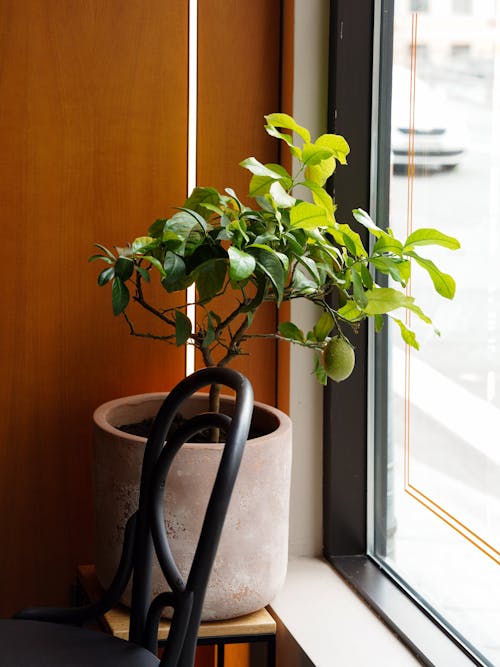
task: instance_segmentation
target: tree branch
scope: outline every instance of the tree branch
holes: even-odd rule
[[[145,333],[136,331],[133,324],[128,316],[125,311],[122,313],[129,327],[129,331],[131,335],[138,337],[160,340],[173,344],[175,337],[175,333],[167,336],[163,336],[150,333]]]
[[[159,310],[147,302],[144,297],[142,287],[142,282],[139,274],[135,283],[136,289],[136,294],[133,298],[140,306],[160,319],[165,323],[171,326],[175,329],[175,321],[165,316],[164,313]]]

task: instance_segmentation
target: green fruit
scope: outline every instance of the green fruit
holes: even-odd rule
[[[323,361],[326,373],[333,381],[340,382],[348,378],[352,373],[355,363],[355,355],[353,347],[343,338],[339,336],[334,336],[328,343],[323,353]]]

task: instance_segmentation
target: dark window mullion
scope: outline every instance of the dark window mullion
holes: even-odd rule
[[[352,208],[360,207],[368,210],[370,199],[371,92],[372,82],[373,2],[356,3],[351,0],[333,0],[331,4],[331,51],[329,93],[329,132],[345,135],[351,149],[347,167],[339,167],[333,181],[332,188],[338,207],[336,215],[338,222],[352,222]],[[356,351],[356,368],[349,380],[338,385],[330,381],[325,391],[324,504],[324,550],[326,556],[366,554],[366,467],[367,351],[368,339],[366,326],[362,326],[358,334],[352,338]],[[353,224],[367,244],[366,230]]]

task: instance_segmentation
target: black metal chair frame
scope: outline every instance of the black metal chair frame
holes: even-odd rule
[[[146,445],[142,468],[138,510],[129,518],[126,528],[121,559],[112,583],[98,602],[75,608],[40,608],[24,610],[15,615],[19,622],[36,620],[62,624],[81,625],[101,616],[117,604],[129,581],[133,576],[129,641],[155,654],[158,648],[158,626],[164,607],[172,607],[173,613],[170,630],[163,655],[159,663],[160,667],[193,667],[204,597],[227,510],[248,435],[253,407],[253,391],[250,383],[241,373],[225,368],[210,368],[198,371],[181,381],[170,393],[161,406]],[[224,429],[226,436],[219,466],[188,577],[185,582],[173,558],[166,533],[163,508],[166,478],[174,457],[186,441],[207,428]],[[207,412],[190,418],[170,435],[169,431],[182,403],[200,389],[213,384],[224,385],[234,390],[236,395],[232,416]],[[162,571],[171,590],[160,594],[151,601],[151,576],[153,551],[157,556]],[[0,621],[0,656],[4,639],[1,630],[4,622]]]

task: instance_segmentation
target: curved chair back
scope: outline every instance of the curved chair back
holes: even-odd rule
[[[253,409],[253,392],[250,382],[238,372],[224,368],[208,368],[196,372],[179,383],[165,399],[156,417],[146,446],[142,469],[139,507],[137,512],[133,556],[133,578],[130,639],[154,652],[156,644],[158,624],[163,608],[168,605],[173,608],[171,627],[165,653],[165,666],[189,667],[193,664],[197,636],[206,589],[250,426]],[[226,433],[219,466],[208,504],[200,535],[187,580],[183,580],[172,555],[164,522],[164,497],[167,474],[174,459],[184,443],[207,428],[220,428]],[[212,384],[223,385],[235,391],[234,411],[231,416],[207,412],[190,418],[174,431],[170,432],[175,416],[190,397],[202,388]],[[161,569],[172,591],[158,595],[151,604],[151,569],[153,551],[155,550]]]

